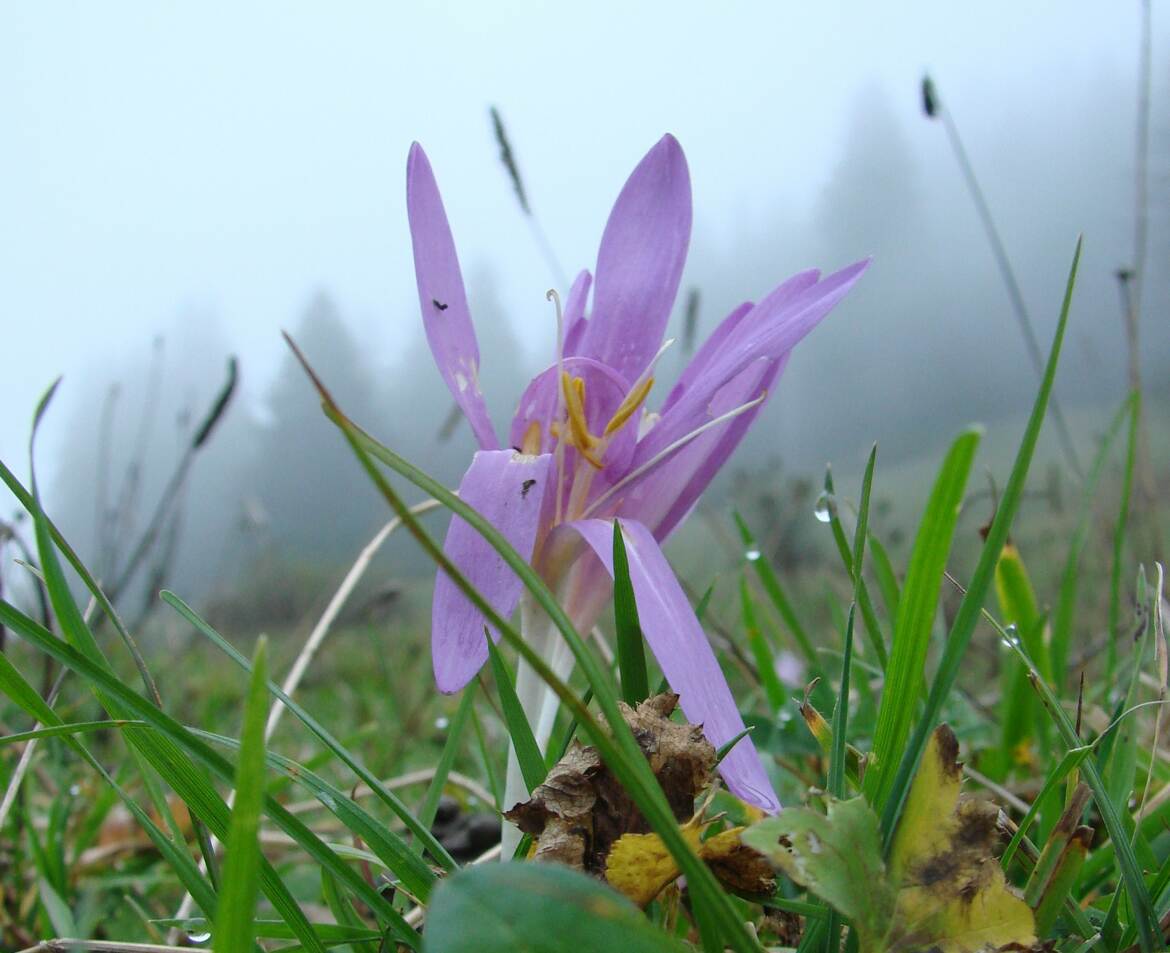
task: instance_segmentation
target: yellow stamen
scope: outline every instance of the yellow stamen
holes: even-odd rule
[[[609,436],[621,428],[640,407],[648,395],[654,383],[653,376],[646,378],[643,382],[635,386],[626,396],[604,430],[604,436]]]
[[[573,378],[566,372],[562,372],[561,380],[569,426],[570,438],[569,443],[577,449],[588,462],[596,468],[601,469],[603,465],[599,457],[593,451],[601,441],[589,432],[584,408],[585,386],[584,380],[580,378]]]
[[[525,431],[521,445],[521,452],[526,455],[539,455],[541,448],[541,430],[539,421],[533,420],[528,426]]]

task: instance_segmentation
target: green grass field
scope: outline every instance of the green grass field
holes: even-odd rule
[[[72,948],[45,938],[75,938],[78,950],[150,950],[192,945],[224,950],[602,950],[800,950],[1163,949],[1170,903],[1170,767],[1161,746],[1167,683],[1158,495],[1145,495],[1135,449],[1137,394],[1085,446],[1092,467],[1082,483],[1036,452],[1059,352],[1059,335],[1031,415],[886,469],[880,461],[827,487],[773,486],[767,473],[749,474],[729,500],[701,507],[667,550],[688,589],[786,809],[765,821],[708,777],[683,800],[619,712],[618,699],[643,700],[662,680],[651,657],[645,677],[632,664],[645,656],[631,599],[602,614],[603,647],[574,631],[541,579],[516,556],[512,566],[570,644],[579,664],[566,684],[545,672],[563,702],[548,752],[535,751],[512,684],[518,656],[533,652],[505,619],[501,654],[458,696],[435,693],[427,643],[430,578],[406,579],[386,619],[343,621],[329,628],[272,734],[264,726],[339,577],[323,590],[303,623],[274,632],[233,631],[230,612],[205,622],[174,593],[143,633],[126,633],[30,488],[2,472],[36,527],[37,575],[51,607],[48,630],[31,607],[0,603],[8,639],[1,663],[0,947],[16,950]],[[542,863],[476,864],[465,821],[503,812],[505,753],[515,741],[530,790],[551,771],[572,737],[596,748],[612,798],[588,824],[617,824],[636,864],[612,854],[580,872]],[[327,408],[395,511],[401,507],[396,472],[477,525],[467,505],[353,428],[339,408]],[[1156,486],[1167,486],[1167,434],[1157,405],[1147,406]],[[638,907],[602,881],[636,883]],[[487,526],[484,535],[504,554],[509,547]],[[544,833],[517,854],[547,847]]]

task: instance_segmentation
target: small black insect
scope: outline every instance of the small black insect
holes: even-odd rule
[[[449,306],[448,304],[440,302],[439,300],[433,298],[432,302],[435,308],[440,311],[445,311]]]
[[[521,486],[521,495],[522,499],[526,498],[529,492],[536,483],[537,479],[526,479]]]

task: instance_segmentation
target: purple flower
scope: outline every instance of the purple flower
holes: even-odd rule
[[[691,230],[692,210],[688,166],[678,142],[667,134],[639,162],[616,201],[602,236],[595,273],[579,272],[558,315],[558,354],[524,391],[502,450],[480,390],[478,349],[452,235],[428,159],[419,144],[412,145],[407,166],[407,199],[419,296],[427,338],[443,378],[470,423],[480,447],[459,486],[460,496],[492,522],[549,582],[582,632],[592,627],[610,593],[613,520],[621,525],[643,633],[690,722],[701,723],[716,748],[738,735],[744,726],[723,674],[660,544],[685,517],[762,409],[793,347],[845,296],[867,265],[863,261],[822,279],[817,271],[805,271],[785,281],[758,303],[745,303],[730,313],[704,343],[655,413],[647,409],[656,359],[680,282]],[[433,666],[439,690],[454,693],[472,679],[487,658],[484,618],[442,572],[435,584],[432,621]],[[477,532],[455,517],[448,531],[444,550],[503,617],[511,616],[521,598],[522,584]],[[771,812],[780,806],[750,737],[742,739],[720,765],[724,780],[736,795]],[[536,734],[546,736],[551,720],[546,713]],[[546,651],[564,653],[553,639]]]

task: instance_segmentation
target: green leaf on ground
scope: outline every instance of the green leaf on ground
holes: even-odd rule
[[[588,875],[553,864],[507,863],[470,867],[443,882],[436,891],[428,913],[423,953],[515,953],[518,949],[533,953],[648,953],[683,953],[688,948],[651,923],[636,907],[617,892]]]

